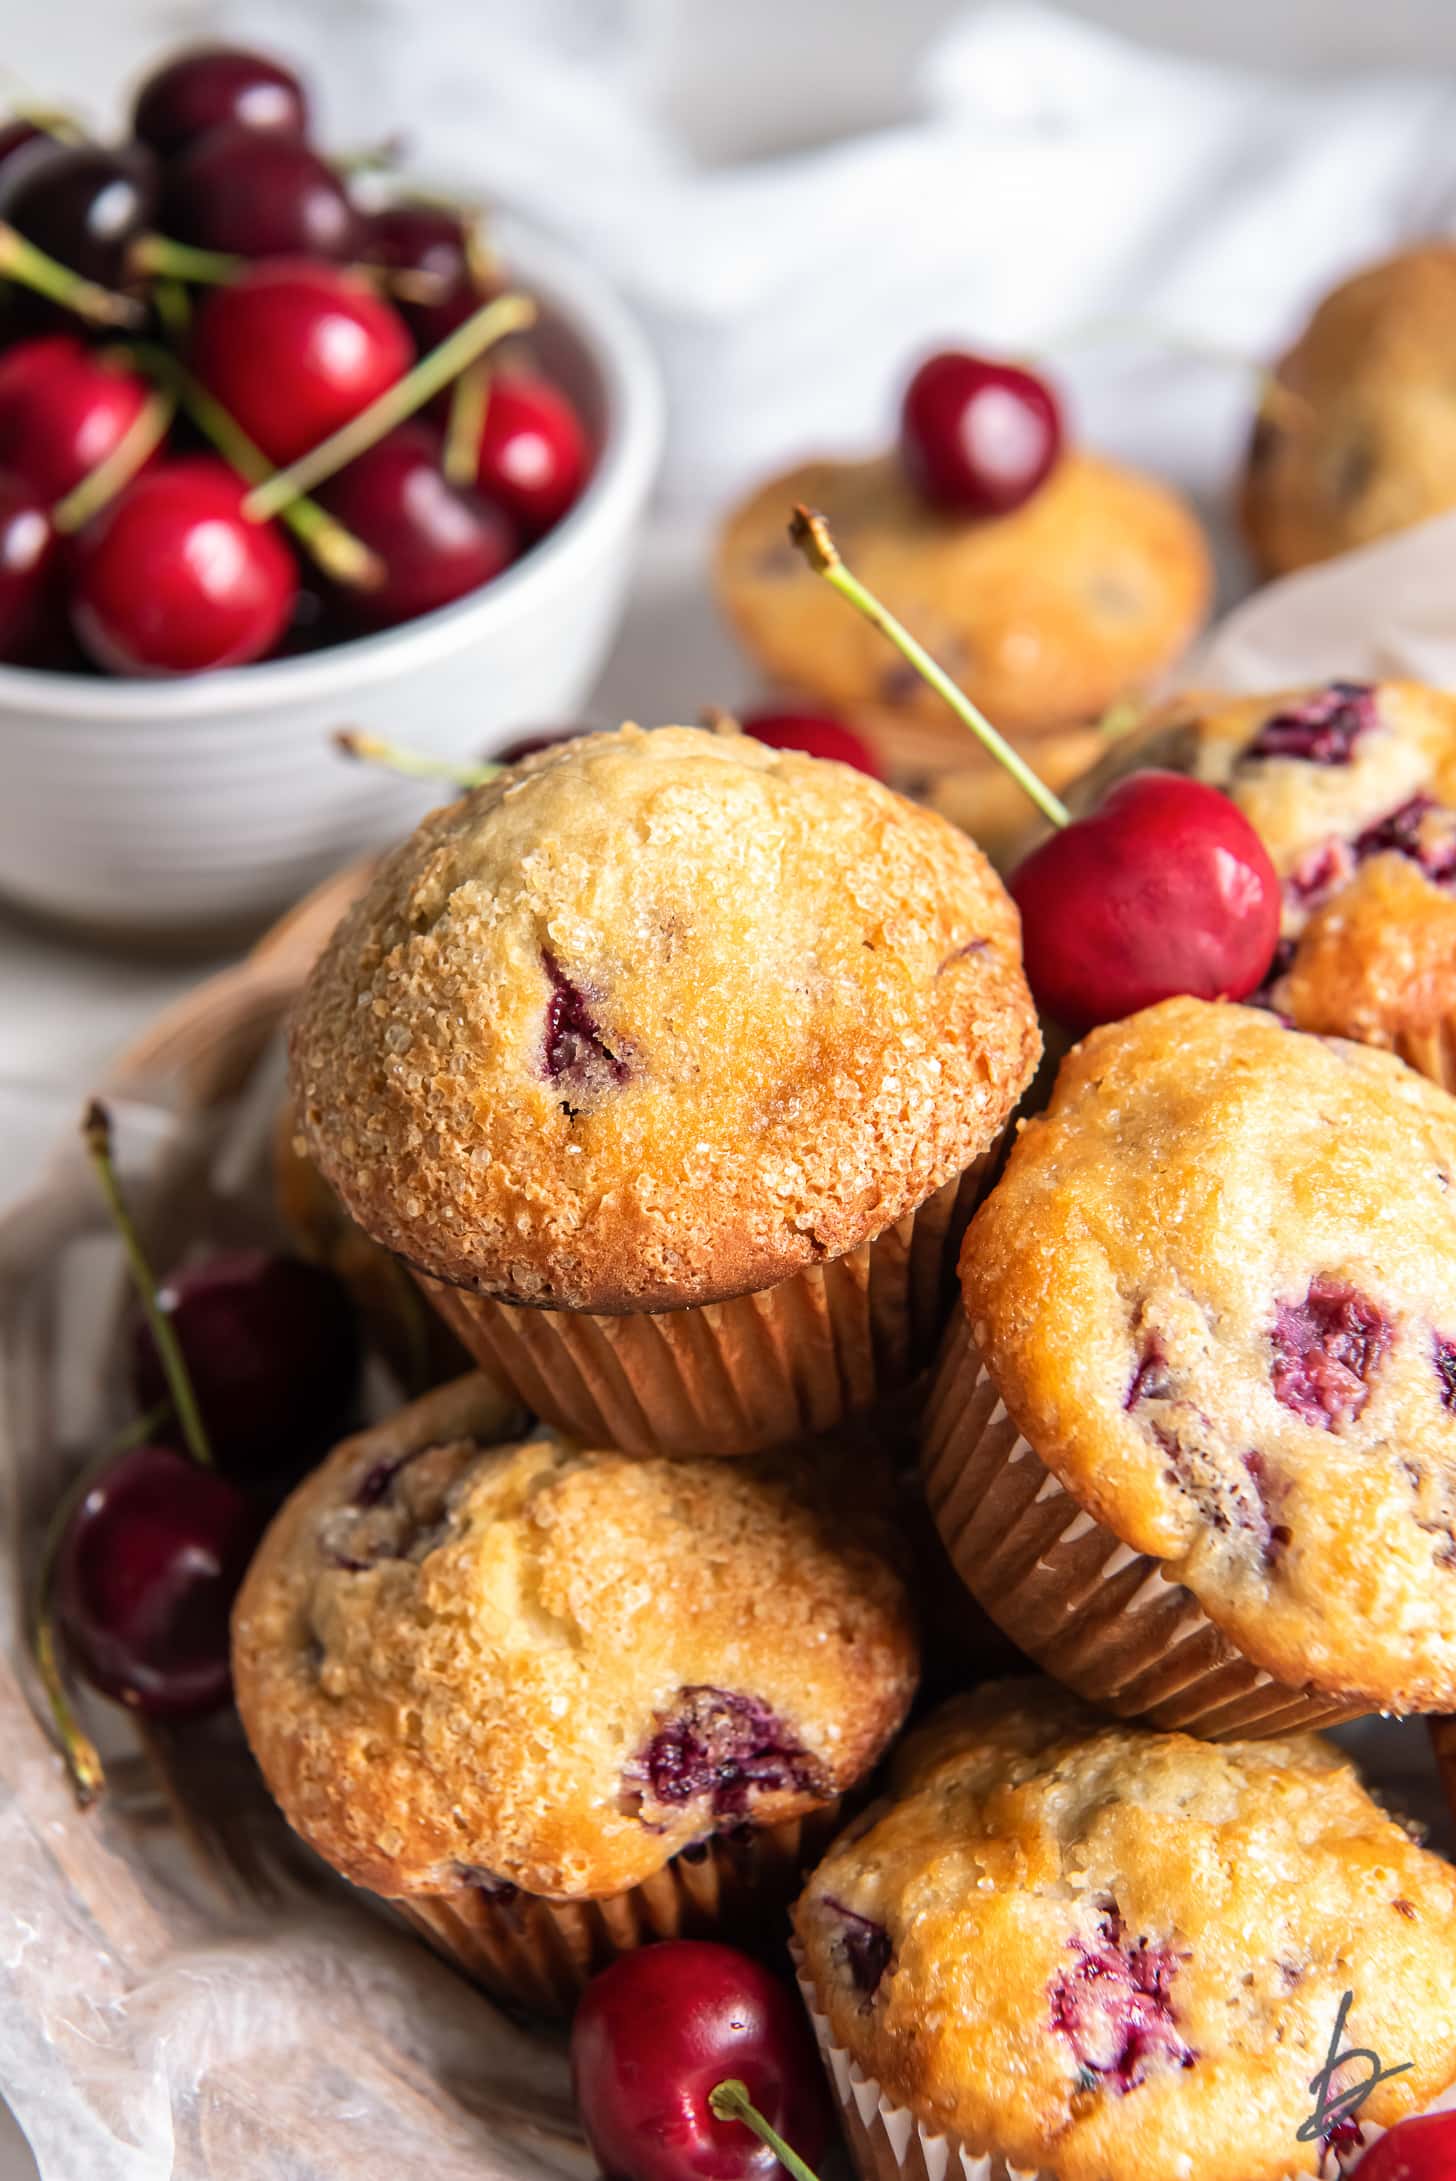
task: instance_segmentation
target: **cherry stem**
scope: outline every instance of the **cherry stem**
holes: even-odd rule
[[[277,474],[264,455],[212,394],[167,350],[139,344],[128,352],[135,363],[170,386],[194,423],[233,470],[250,485],[264,484]],[[325,573],[340,584],[355,589],[373,589],[383,581],[384,569],[377,555],[312,500],[294,498],[281,510],[281,519]],[[242,511],[250,520],[254,519],[245,500]]]
[[[191,1379],[171,1318],[160,1303],[157,1281],[121,1188],[112,1153],[110,1116],[100,1101],[91,1100],[83,1118],[82,1130],[85,1146],[125,1252],[133,1281],[157,1349],[167,1387],[189,1454],[202,1468],[214,1467],[212,1453]]]
[[[7,222],[0,222],[0,277],[25,285],[83,318],[102,325],[136,325],[142,320],[142,306],[134,300],[86,279],[43,252]]]
[[[160,277],[152,284],[151,299],[164,334],[180,347],[185,342],[190,331],[192,315],[191,299],[183,282],[169,277]]]
[[[526,296],[510,294],[486,303],[409,371],[360,413],[287,468],[278,471],[249,495],[243,510],[252,519],[261,520],[281,512],[298,494],[312,490],[369,448],[422,407],[496,342],[535,323],[537,306]]]
[[[472,767],[393,744],[367,733],[353,730],[340,730],[331,737],[335,747],[343,754],[357,761],[371,763],[408,777],[444,781],[464,790],[484,785],[500,776],[507,768],[499,763],[483,762]]]
[[[138,238],[128,253],[128,265],[142,276],[158,276],[204,284],[222,284],[234,279],[244,261],[235,254],[203,249],[157,233],[148,233]]]
[[[443,453],[443,471],[449,482],[461,488],[475,484],[478,471],[481,439],[489,401],[491,377],[489,364],[482,358],[460,373],[452,389],[450,411]]]
[[[53,507],[51,514],[52,527],[62,536],[80,529],[130,482],[165,438],[175,413],[175,399],[170,393],[154,390],[110,454]]]
[[[710,2093],[708,2103],[713,2116],[720,2121],[736,2121],[745,2126],[771,2150],[795,2181],[818,2181],[814,2171],[778,2133],[754,2105],[743,2081],[730,2078],[719,2083]]]
[[[1046,819],[1059,829],[1071,823],[1070,811],[1025,762],[980,710],[890,611],[851,573],[838,552],[825,517],[798,503],[789,526],[789,537],[814,572],[822,576],[886,637],[1025,792]]]

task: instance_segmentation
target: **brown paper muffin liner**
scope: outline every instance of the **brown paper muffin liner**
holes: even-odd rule
[[[503,1382],[539,1417],[585,1442],[643,1454],[744,1455],[823,1431],[909,1381],[931,1361],[955,1291],[956,1263],[965,1228],[1000,1159],[1000,1143],[894,1226],[850,1253],[759,1291],[722,1302],[668,1311],[607,1315],[509,1305],[418,1274],[428,1296],[478,1364]]]
[[[1411,1029],[1398,1033],[1393,1040],[1393,1049],[1398,1056],[1419,1073],[1451,1093],[1456,1093],[1456,1017],[1448,1015],[1435,1024],[1421,1029]]]
[[[979,1356],[962,1312],[948,1330],[925,1418],[921,1468],[930,1509],[959,1577],[1005,1633],[1043,1669],[1085,1699],[1117,1715],[1212,1740],[1268,1737],[1351,1719],[1379,1707],[1370,1699],[1283,1684],[1252,1663],[1214,1626],[1188,1588],[1167,1578],[1158,1558],[1138,1554],[1092,1516],[1043,1463],[1018,1431]]]
[[[515,1890],[463,1883],[449,1893],[393,1899],[392,1904],[433,1946],[498,1999],[546,2015],[569,2015],[590,1979],[620,1955],[655,1941],[684,1937],[721,1937],[735,1945],[749,1947],[782,1939],[788,1904],[837,1829],[841,1804],[836,1801],[803,1817],[717,1836],[681,1852],[643,1884],[598,1899],[560,1900]]]
[[[935,2132],[887,2096],[876,2079],[865,2073],[846,2048],[836,2042],[796,1941],[791,1948],[800,1993],[809,2016],[859,2181],[1057,2181],[1052,2170],[1016,2168],[998,2153],[977,2151],[954,2132]],[[1283,2181],[1305,2181],[1316,2171],[1332,2181],[1354,2166],[1385,2131],[1362,2116],[1360,2123],[1361,2142],[1339,2150],[1310,2145],[1310,2164],[1284,2175]],[[1448,2110],[1456,2103],[1455,2084],[1422,2111]]]

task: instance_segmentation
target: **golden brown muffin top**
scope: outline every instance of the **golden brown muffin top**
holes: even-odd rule
[[[794,1912],[808,1972],[837,2043],[927,2128],[1063,2181],[1267,2181],[1318,2170],[1322,2145],[1296,2141],[1315,2104],[1309,2082],[1325,2066],[1343,1994],[1354,1993],[1343,2042],[1410,2069],[1376,2088],[1361,2116],[1382,2127],[1427,2104],[1456,2077],[1456,1873],[1377,1809],[1350,1763],[1317,1737],[1212,1746],[1182,1735],[1106,1724],[1047,1682],[994,1684],[946,1706],[896,1754],[890,1795],[830,1848]]]
[[[1456,414],[1450,392],[1450,359],[1456,340],[1456,245],[1434,240],[1399,252],[1338,285],[1319,304],[1302,333],[1275,368],[1276,390],[1264,400],[1251,442],[1243,483],[1242,514],[1251,545],[1267,573],[1282,573],[1368,543],[1456,506]]]
[[[341,1446],[291,1497],[264,1537],[234,1609],[234,1675],[240,1715],[267,1782],[295,1830],[348,1878],[388,1897],[450,1889],[464,1881],[567,1897],[607,1895],[644,1881],[689,1844],[741,1823],[772,1824],[825,1805],[867,1772],[904,1717],[919,1666],[910,1610],[883,1518],[808,1456],[739,1461],[645,1459],[581,1450],[543,1435],[502,1446],[503,1397],[478,1375],[454,1382]]]
[[[1047,1114],[1025,1125],[1001,1179],[971,1224],[960,1260],[965,1306],[977,1346],[1016,1426],[1069,1491],[1136,1552],[1158,1556],[1244,1654],[1277,1679],[1400,1711],[1456,1705],[1456,1101],[1384,1052],[1289,1031],[1264,1011],[1181,998],[1092,1033],[1064,1060]]]
[[[720,600],[746,646],[773,676],[837,706],[893,708],[940,722],[943,703],[870,627],[805,566],[785,535],[791,508],[800,501],[825,513],[846,560],[1004,730],[1035,730],[1097,718],[1113,700],[1147,684],[1182,652],[1205,616],[1211,592],[1210,562],[1202,531],[1184,503],[1163,484],[1082,452],[1068,453],[1032,497],[1012,513],[979,519],[954,516],[932,505],[912,486],[895,455],[859,463],[819,461],[769,481],[729,516],[718,547],[717,583]]]
[[[1117,746],[1072,795],[1079,808],[1094,802],[1113,779],[1144,765],[1188,772],[1229,794],[1261,834],[1283,886],[1282,944],[1267,996],[1301,1028],[1388,1046],[1406,1033],[1431,1029],[1456,1012],[1456,696],[1409,681],[1336,682],[1250,697],[1189,695],[1163,708],[1146,727]]]
[[[293,1025],[292,1082],[303,1129],[321,1170],[366,1232],[435,1277],[506,1299],[606,1311],[706,1302],[761,1287],[853,1248],[901,1219],[993,1143],[1030,1076],[1040,1046],[1013,905],[981,853],[951,826],[853,770],[729,734],[630,727],[552,748],[429,818],[387,860],[313,972]]]

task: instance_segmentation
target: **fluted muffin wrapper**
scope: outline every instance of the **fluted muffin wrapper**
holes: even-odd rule
[[[721,1937],[738,1946],[781,1939],[787,1911],[809,1866],[821,1855],[839,1824],[838,1800],[802,1817],[716,1836],[675,1856],[644,1883],[609,1896],[568,1900],[463,1882],[448,1892],[397,1898],[390,1903],[433,1946],[500,2001],[544,2015],[569,2016],[590,1979],[621,1955],[661,1939]]]
[[[859,2181],[1058,2181],[1051,2169],[1015,2167],[999,2154],[976,2151],[954,2132],[932,2130],[906,2108],[896,2104],[835,2038],[816,1989],[806,1970],[802,1949],[795,1941],[790,1947],[800,1993],[806,2007]],[[1331,2180],[1351,2168],[1386,2130],[1360,2116],[1362,2142],[1344,2151],[1323,2151],[1319,2143],[1309,2146],[1310,2163],[1285,2175],[1281,2181],[1306,2181],[1316,2171]],[[1421,2111],[1432,2112],[1456,2107],[1455,2083]]]
[[[961,1311],[948,1330],[924,1419],[921,1464],[927,1500],[947,1551],[962,1581],[1007,1635],[1048,1673],[1087,1700],[1119,1716],[1213,1740],[1268,1737],[1349,1720],[1379,1707],[1373,1699],[1283,1684],[1246,1657],[1213,1623],[1187,1587],[1167,1578],[1158,1558],[1139,1554],[1098,1521],[1043,1463],[1011,1419]]]
[[[641,1454],[742,1455],[822,1432],[912,1380],[931,1361],[955,1291],[955,1267],[966,1226],[999,1161],[1005,1138],[903,1219],[854,1251],[759,1291],[729,1300],[676,1310],[609,1315],[507,1304],[419,1275],[426,1292],[478,1365],[506,1383],[534,1414],[585,1443]]]

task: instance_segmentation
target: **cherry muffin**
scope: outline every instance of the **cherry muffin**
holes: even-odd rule
[[[1456,422],[1450,395],[1450,358],[1456,337],[1456,244],[1433,241],[1403,251],[1357,274],[1327,294],[1279,364],[1251,438],[1242,485],[1242,520],[1251,547],[1266,573],[1283,573],[1363,545],[1456,507]]]
[[[1372,684],[1340,682],[1255,697],[1197,696],[1177,702],[1112,752],[1070,796],[1075,808],[1091,807],[1117,777],[1146,766],[1185,771],[1228,793],[1262,836],[1283,886],[1282,939],[1265,998],[1299,1028],[1385,1046],[1449,1089],[1456,1090],[1456,697],[1404,680]]]
[[[497,1995],[545,2010],[564,2009],[605,1959],[656,1937],[774,1923],[794,1891],[809,1848],[829,1837],[839,1797],[868,1774],[899,1727],[917,1684],[917,1644],[894,1541],[862,1461],[853,1496],[831,1460],[806,1454],[740,1462],[626,1457],[520,1431],[495,1387],[478,1375],[454,1382],[341,1446],[287,1501],[259,1548],[234,1610],[234,1674],[239,1712],[265,1778],[291,1824],[337,1871],[386,1899]]]
[[[982,854],[953,827],[859,772],[733,734],[629,727],[547,748],[427,821],[382,866],[313,971],[291,1036],[294,1099],[311,1156],[364,1232],[408,1262],[477,1362],[502,1374],[532,1410],[590,1442],[644,1451],[743,1453],[828,1427],[924,1367],[943,1321],[960,1231],[1040,1049],[1013,906]]]
[[[1384,1052],[1289,1031],[1266,1011],[1178,998],[1090,1034],[1063,1062],[1047,1113],[1028,1122],[966,1238],[960,1266],[964,1303],[947,1338],[925,1424],[922,1464],[932,1511],[962,1579],[1024,1651],[1078,1692],[1116,1712],[1220,1739],[1380,1711],[1438,1711],[1456,1705],[1456,1101]]]
[[[815,462],[772,480],[730,515],[719,545],[716,582],[724,609],[747,649],[774,679],[857,715],[883,712],[942,727],[942,701],[806,568],[785,534],[790,509],[801,502],[825,513],[844,557],[1002,730],[1015,736],[1094,720],[1116,700],[1148,685],[1182,653],[1206,615],[1212,586],[1207,545],[1193,516],[1166,486],[1088,455],[1067,453],[1037,492],[1011,513],[975,518],[951,515],[925,499],[893,455],[860,464]]]
[[[794,1912],[805,1990],[862,2181],[936,2181],[948,2171],[1055,2181],[1275,2181],[1353,2160],[1370,2136],[1441,2099],[1456,2080],[1456,1872],[1377,1808],[1348,1760],[1315,1736],[1221,1745],[1104,1722],[1047,1683],[997,1684],[946,1705],[897,1752],[887,1797],[844,1833],[815,1871]],[[1339,2074],[1339,2088],[1367,2080],[1370,2052],[1388,2073],[1353,2118],[1314,2122],[1318,2079],[1334,2049],[1368,2055]]]

